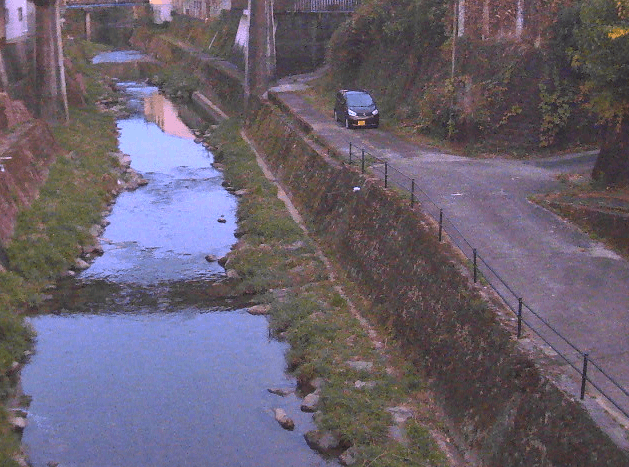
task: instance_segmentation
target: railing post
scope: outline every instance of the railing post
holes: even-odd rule
[[[443,210],[444,209],[440,208],[439,217],[439,234],[438,238],[440,243],[442,241],[443,223]]]
[[[473,280],[475,284],[477,281],[477,249],[474,248],[473,251]]]
[[[388,188],[388,162],[385,161],[385,165],[384,180],[384,184],[385,188]]]
[[[412,179],[411,186],[411,207],[415,206],[414,205],[414,203],[415,195],[414,197],[415,187],[415,179]]]
[[[582,380],[581,384],[581,388],[580,399],[583,400],[585,396],[586,385],[587,379],[587,374],[588,358],[589,354],[584,352],[583,359]]]
[[[365,172],[365,151],[366,150],[362,149],[361,162],[361,170],[364,175]]]
[[[517,339],[521,338],[522,322],[523,301],[523,299],[522,298],[518,298],[518,311],[517,316],[518,320],[517,325]]]
[[[352,144],[353,143],[349,142],[349,162],[350,166],[352,162]]]

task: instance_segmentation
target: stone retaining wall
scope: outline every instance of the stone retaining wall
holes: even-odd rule
[[[4,243],[11,237],[18,212],[22,208],[29,205],[37,196],[40,188],[47,178],[48,168],[58,154],[60,150],[48,126],[42,121],[32,119],[22,123],[0,138],[0,153],[2,157],[0,173],[0,243]]]
[[[177,63],[196,75],[201,81],[200,92],[209,97],[217,95],[221,96],[220,101],[226,109],[235,114],[241,113],[244,106],[244,77],[242,72],[235,66],[221,59],[205,57],[196,50],[173,39],[169,39],[159,36],[145,35],[136,33],[130,41],[131,45],[152,55],[163,62],[171,64]]]
[[[444,408],[469,447],[480,459],[481,465],[491,467],[558,467],[577,466],[616,467],[629,464],[629,454],[620,448],[601,430],[578,400],[561,390],[518,343],[508,324],[471,282],[459,254],[447,244],[439,243],[433,223],[418,210],[411,210],[407,201],[393,191],[384,189],[379,180],[363,176],[356,170],[317,152],[313,143],[302,134],[278,107],[268,102],[251,102],[247,119],[248,131],[264,153],[275,174],[292,193],[293,200],[311,228],[347,272],[373,300],[379,321],[390,326],[403,344],[410,359],[423,368],[431,379]],[[238,87],[227,93],[227,100],[234,103],[233,93],[243,89]]]
[[[406,347],[409,357],[424,368],[432,379],[445,409],[483,465],[495,467],[568,466],[611,466],[629,465],[629,456],[603,433],[580,403],[557,387],[519,346],[512,333],[471,283],[457,254],[446,244],[439,244],[432,223],[393,191],[384,189],[380,181],[362,176],[355,170],[320,154],[294,129],[290,120],[271,104],[263,103],[254,115],[249,115],[249,131],[267,156],[269,165],[292,193],[296,203],[316,234],[332,251],[347,272],[375,302],[381,322],[390,325]]]
[[[276,73],[278,78],[294,74],[304,73],[313,71],[324,64],[327,44],[336,29],[349,18],[349,14],[341,13],[309,13],[285,12],[276,14],[277,29],[275,34],[276,56]]]

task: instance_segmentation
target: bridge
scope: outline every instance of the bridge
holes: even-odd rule
[[[334,12],[345,13],[352,13],[360,4],[362,0],[294,0],[292,7],[287,11],[318,13],[330,13]],[[275,8],[277,13],[278,8]]]
[[[66,0],[64,8],[69,9],[84,9],[97,8],[120,7],[131,7],[145,5],[149,5],[149,0]]]
[[[89,41],[92,37],[92,21],[91,12],[94,10],[113,7],[120,8],[129,7],[134,8],[139,6],[142,7],[150,4],[149,0],[66,0],[64,8],[67,10],[83,10],[85,14],[84,22],[85,24],[85,36]]]

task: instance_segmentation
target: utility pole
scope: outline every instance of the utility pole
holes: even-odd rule
[[[458,7],[458,0],[453,0],[453,12],[452,35],[452,46],[451,69],[451,78],[453,81],[455,76],[456,58],[457,39],[458,31],[458,14],[459,16]]]
[[[35,0],[36,12],[35,70],[36,78],[36,110],[39,117],[49,122],[57,122],[62,121],[67,123],[69,119],[65,79],[64,60],[61,33],[59,7],[59,0]]]

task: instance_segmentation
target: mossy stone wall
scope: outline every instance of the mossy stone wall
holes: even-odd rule
[[[48,168],[60,152],[59,148],[49,128],[44,122],[34,119],[23,123],[1,138],[3,160],[1,165],[5,168],[0,174],[0,243],[6,242],[12,235],[18,211],[27,206],[37,197],[40,188],[46,179],[48,172]]]
[[[249,131],[266,155],[275,173],[291,191],[295,202],[315,233],[337,258],[340,264],[376,303],[380,321],[391,326],[406,347],[410,358],[425,369],[434,382],[446,410],[470,446],[482,459],[483,465],[496,467],[565,466],[610,466],[629,465],[629,457],[603,433],[578,401],[558,388],[517,344],[513,335],[470,282],[454,251],[447,245],[438,242],[434,225],[417,210],[410,210],[407,200],[384,188],[378,180],[362,176],[356,170],[320,155],[293,127],[290,121],[273,105],[262,103],[254,115],[249,116]]]

